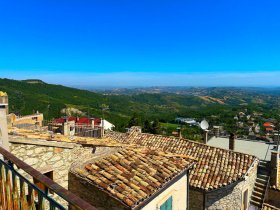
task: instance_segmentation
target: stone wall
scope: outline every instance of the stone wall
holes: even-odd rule
[[[52,142],[41,140],[27,139],[21,138],[23,139],[10,140],[10,152],[23,161],[42,173],[53,171],[53,180],[62,186],[67,189],[68,187],[68,172],[73,161],[77,159],[81,154],[91,154],[92,148],[84,148],[79,145],[71,143],[56,142]],[[30,178],[32,177],[26,176]]]
[[[204,195],[203,193],[193,189],[190,189],[189,196],[189,209],[192,210],[203,210],[204,208]]]
[[[98,209],[99,210],[108,210],[106,209],[115,210],[128,210],[131,208],[126,207],[118,201],[108,195],[107,193],[103,192],[92,184],[86,180],[83,179],[75,174],[70,172],[69,175],[69,190]],[[72,209],[71,207],[70,205],[70,209]]]
[[[255,162],[254,166],[251,168],[246,179],[247,180],[240,181],[237,185],[233,186],[225,187],[215,191],[211,192],[205,194],[205,209],[212,210],[223,210],[228,209],[233,210],[237,210],[241,209],[242,205],[242,196],[244,191],[248,189],[248,200],[249,202],[253,191],[253,190],[257,176],[257,170],[258,162]]]
[[[90,159],[81,158],[72,164],[69,174],[69,190],[100,210],[126,210],[131,209],[125,204],[123,202],[112,197],[102,190],[94,185],[91,180],[85,178],[89,174],[84,170],[84,166],[89,162],[102,158],[118,151],[121,148],[115,147],[94,147],[94,154],[92,154]],[[171,195],[173,199],[173,204],[172,202],[173,209],[180,210],[185,210],[187,203],[187,177],[184,173],[183,175],[173,180],[172,184],[165,189],[159,194],[150,201],[143,206],[138,209],[147,210],[154,210],[159,209],[159,206],[163,204]],[[78,174],[84,173],[84,177],[83,177]]]

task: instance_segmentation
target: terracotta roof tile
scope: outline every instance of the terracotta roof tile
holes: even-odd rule
[[[280,210],[280,208],[278,208],[274,206],[270,205],[266,203],[264,203],[263,206],[263,208],[261,209],[266,210]]]
[[[177,156],[173,154],[169,154],[164,152],[158,152],[148,149],[132,149],[126,148],[108,156],[88,163],[84,169],[89,173],[87,174],[79,170],[75,171],[80,175],[83,176],[92,181],[92,183],[123,203],[130,207],[135,207],[156,192],[171,180],[185,170],[186,170],[195,163],[195,160],[186,156]]]
[[[179,154],[183,154],[194,158],[198,160],[190,174],[190,187],[199,188],[208,191],[216,189],[230,184],[238,180],[243,179],[246,173],[253,163],[256,157],[249,155],[232,151],[214,147],[180,138],[142,133],[126,133],[110,132],[105,135],[109,139],[115,140],[121,143],[132,145],[139,145],[153,149],[160,149],[163,151]]]

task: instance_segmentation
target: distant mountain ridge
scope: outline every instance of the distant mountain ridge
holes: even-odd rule
[[[46,83],[39,79],[25,79],[27,80],[22,80],[20,81],[26,82],[32,84],[44,84]]]
[[[207,118],[213,124],[224,122],[227,120],[232,120],[237,111],[242,111],[246,108],[251,112],[255,111],[265,113],[269,118],[279,114],[280,100],[277,91],[271,93],[265,90],[260,90],[241,88],[180,88],[180,92],[175,88],[167,88],[167,90],[156,92],[151,88],[151,92],[135,92],[131,91],[129,94],[105,92],[96,92],[67,87],[60,85],[56,85],[48,84],[40,80],[33,79],[22,81],[6,79],[0,79],[0,90],[7,92],[9,96],[10,111],[23,115],[38,111],[43,112],[46,119],[58,117],[62,115],[61,110],[65,108],[74,108],[79,110],[87,116],[100,117],[103,115],[101,109],[102,104],[108,105],[110,109],[105,114],[105,118],[115,124],[118,130],[124,129],[132,115],[136,113],[141,120],[149,119],[150,120],[157,119],[163,122],[169,122],[173,120],[177,117],[192,117],[198,119]]]

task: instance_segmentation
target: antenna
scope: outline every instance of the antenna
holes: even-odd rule
[[[206,120],[202,120],[200,124],[201,129],[206,130],[209,128],[209,125],[207,121]]]
[[[260,132],[260,126],[257,124],[255,127],[255,132],[258,133]]]

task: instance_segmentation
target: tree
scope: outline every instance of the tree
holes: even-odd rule
[[[159,134],[160,132],[160,124],[158,119],[157,119],[153,121],[151,127],[150,133],[155,134]]]
[[[141,125],[140,121],[137,115],[136,114],[135,112],[132,117],[130,119],[128,123],[128,126],[129,128],[133,126],[137,126]]]
[[[144,121],[143,132],[148,133],[150,133],[152,128],[151,127],[151,122],[150,124],[149,120],[146,120]]]

